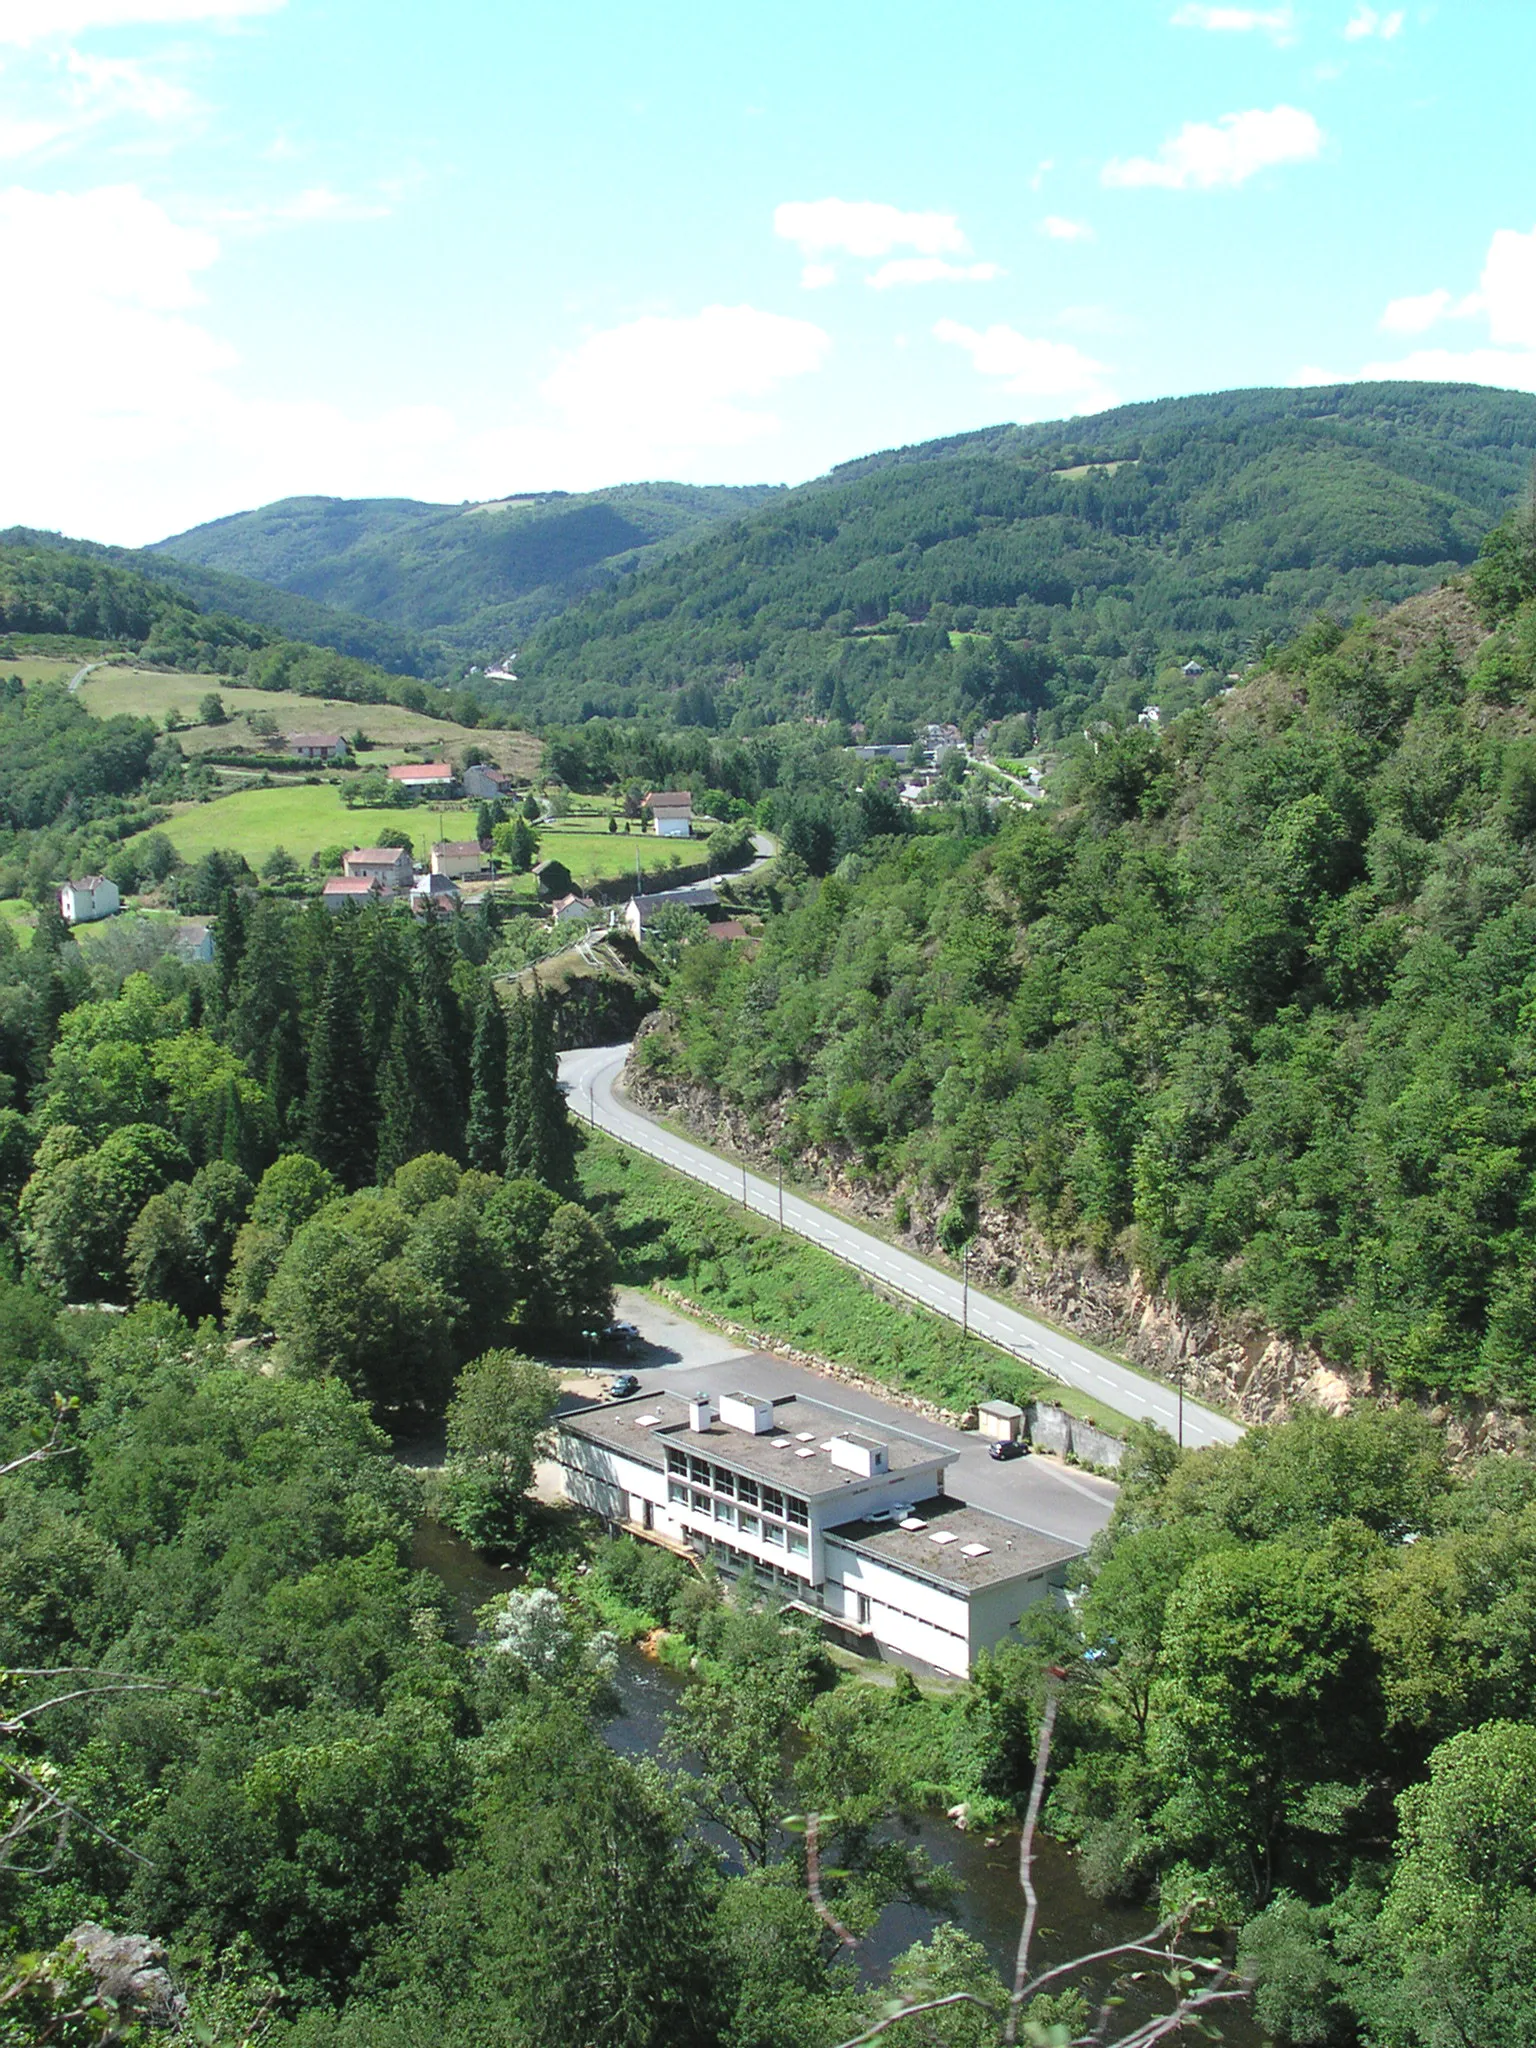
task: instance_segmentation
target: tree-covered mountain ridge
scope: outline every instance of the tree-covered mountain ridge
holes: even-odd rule
[[[750,511],[782,492],[773,486],[703,486],[654,482],[615,486],[587,493],[539,492],[479,503],[443,504],[404,499],[291,498],[201,525],[157,543],[151,556],[209,572],[257,579],[303,600],[374,619],[404,634],[422,636],[446,658],[464,662],[505,656],[539,623],[604,584],[666,555],[723,521]]]
[[[832,1169],[843,1195],[926,1248],[974,1239],[972,1270],[1068,1323],[1113,1337],[1254,1415],[1274,1412],[1301,1392],[1372,1391],[1519,1413],[1536,1397],[1536,524],[1529,513],[1499,529],[1470,583],[1346,631],[1322,619],[1260,677],[1158,729],[1097,727],[1063,761],[1060,812],[1012,813],[989,834],[975,805],[952,813],[952,827],[868,844],[824,879],[791,883],[758,948],[688,948],[638,1059],[640,1091],[664,1092],[697,1121],[731,1117],[739,1136]]]
[[[1093,418],[986,430],[861,458],[787,494],[571,608],[539,629],[517,660],[522,702],[535,716],[630,715],[742,727],[819,712],[864,721],[873,736],[897,738],[919,719],[996,717],[1029,710],[1068,727],[1095,701],[1133,709],[1181,687],[1171,668],[1194,656],[1210,674],[1203,690],[1323,609],[1345,618],[1430,589],[1473,559],[1482,536],[1516,500],[1536,448],[1536,396],[1472,386],[1379,383],[1232,392],[1125,407]]]

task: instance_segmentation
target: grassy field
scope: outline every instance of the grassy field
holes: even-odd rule
[[[620,1280],[633,1285],[671,1284],[702,1309],[792,1346],[845,1365],[881,1383],[961,1412],[978,1399],[1048,1400],[1115,1431],[1126,1426],[1124,1417],[925,1310],[890,1302],[844,1263],[696,1183],[590,1130],[579,1165],[583,1196],[617,1250]]]
[[[168,821],[159,827],[184,861],[194,861],[215,848],[241,853],[255,868],[279,845],[304,864],[316,852],[335,845],[350,847],[374,845],[381,830],[395,828],[411,831],[416,856],[424,862],[434,840],[473,838],[476,819],[475,808],[346,809],[334,783],[302,784],[265,789],[249,788],[204,803],[177,807]]]
[[[454,722],[430,719],[396,705],[369,705],[244,688],[214,675],[191,675],[114,666],[94,671],[77,692],[84,706],[99,718],[124,713],[162,721],[170,710],[194,719],[200,698],[210,690],[219,694],[231,719],[222,726],[191,725],[176,732],[178,742],[188,754],[258,746],[248,722],[250,714],[264,712],[275,718],[281,731],[337,730],[349,735],[359,729],[376,745],[366,758],[384,765],[403,759],[438,758],[477,743],[505,769],[526,781],[537,767],[542,745],[532,734],[466,728]],[[20,659],[14,666],[29,681],[28,666],[61,672],[66,680],[81,666],[33,657]]]
[[[85,663],[81,658],[20,654],[14,656],[0,657],[0,676],[19,675],[24,684],[44,682],[68,682]]]

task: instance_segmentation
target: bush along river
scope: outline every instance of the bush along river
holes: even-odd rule
[[[934,1864],[946,1867],[958,1886],[952,1910],[946,1914],[900,1902],[888,1906],[857,1952],[868,1977],[881,1981],[896,1958],[947,1919],[983,1945],[1005,1981],[1011,1983],[1022,1912],[1016,1827],[987,1833],[962,1831],[936,1813],[900,1825],[907,1841],[924,1849]],[[1041,1900],[1041,1922],[1032,1948],[1032,1969],[1039,1970],[1145,1933],[1155,1919],[1154,1910],[1104,1904],[1085,1892],[1068,1848],[1043,1836],[1036,1839],[1035,1881]],[[622,1709],[605,1724],[605,1738],[619,1754],[658,1757],[670,1713],[690,1679],[627,1643],[621,1646],[614,1684]],[[461,1643],[473,1640],[479,1609],[520,1582],[517,1570],[496,1565],[442,1525],[426,1520],[417,1533],[414,1563],[437,1577],[450,1597],[450,1627]],[[1229,2048],[1257,2048],[1264,2038],[1242,2008],[1225,2007],[1211,2015]],[[1154,2006],[1133,1994],[1124,2010],[1126,2023],[1166,2007],[1166,1996]],[[727,1850],[727,1837],[708,1831],[716,1847]]]

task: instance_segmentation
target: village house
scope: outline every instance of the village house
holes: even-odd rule
[[[709,923],[707,928],[709,937],[714,940],[724,942],[746,939],[749,935],[746,926],[738,920],[728,919]]]
[[[692,810],[691,794],[687,791],[676,792],[651,792],[644,797],[644,806],[651,811],[655,831],[658,836],[669,838],[691,838]]]
[[[557,924],[578,920],[595,914],[596,907],[590,898],[579,894],[569,893],[555,900],[550,906],[552,921]]]
[[[637,895],[628,900],[623,913],[623,920],[637,942],[660,910],[672,906],[703,912],[718,906],[718,891],[713,883],[702,883],[653,895]]]
[[[199,921],[189,921],[178,924],[173,944],[173,950],[178,958],[190,964],[212,962],[215,956],[214,934],[210,924]]]
[[[66,883],[59,892],[59,909],[66,923],[74,925],[98,921],[117,914],[121,909],[121,898],[117,885],[101,875],[91,875],[80,880]]]
[[[455,782],[451,764],[443,762],[396,764],[387,769],[388,779],[411,794],[449,794]]]
[[[390,893],[377,877],[348,876],[328,878],[322,889],[322,900],[328,910],[340,911],[351,905],[361,907],[371,902],[383,901]]]
[[[297,758],[308,761],[341,760],[347,757],[349,749],[346,739],[338,733],[298,733],[284,736],[288,752]]]
[[[1058,1590],[1079,1547],[948,1498],[943,1476],[958,1454],[907,1432],[863,1424],[822,1403],[790,1395],[770,1400],[747,1391],[712,1397],[660,1393],[568,1411],[558,1419],[557,1457],[567,1498],[596,1512],[611,1527],[710,1559],[726,1579],[747,1573],[866,1648],[891,1650],[957,1676],[966,1676],[979,1654],[1003,1640],[1028,1607]]]
[[[459,891],[454,881],[446,875],[431,873],[416,878],[412,885],[408,901],[412,913],[418,916],[433,914],[446,915],[457,909],[461,900]]]
[[[487,870],[488,858],[478,841],[449,842],[435,842],[430,849],[429,865],[431,876],[453,879],[481,876]]]
[[[397,847],[356,848],[342,855],[343,877],[378,884],[385,894],[408,889],[414,877],[414,860],[410,849]]]
[[[507,797],[513,786],[511,776],[499,769],[477,763],[466,768],[461,779],[462,788],[465,796],[476,801],[490,801]]]

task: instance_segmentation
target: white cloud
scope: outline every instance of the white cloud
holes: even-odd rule
[[[23,63],[23,76],[7,82],[13,97],[22,101],[22,114],[0,112],[0,158],[14,160],[76,142],[115,118],[126,116],[158,124],[185,119],[197,105],[185,87],[133,60],[100,58],[70,50]]]
[[[808,290],[824,289],[835,284],[837,279],[836,265],[828,263],[808,263],[802,269],[800,281],[802,288]]]
[[[1499,228],[1490,239],[1477,290],[1458,299],[1444,287],[1389,302],[1379,323],[1388,333],[1419,334],[1443,320],[1485,317],[1488,330],[1488,343],[1467,349],[1423,347],[1396,361],[1370,361],[1355,374],[1361,378],[1467,382],[1536,391],[1536,229],[1526,232]]]
[[[1095,231],[1089,223],[1057,215],[1048,215],[1037,224],[1037,232],[1050,239],[1069,242],[1095,240]]]
[[[191,94],[181,85],[151,71],[133,60],[97,58],[72,49],[67,56],[68,83],[66,90],[73,104],[84,114],[94,117],[123,111],[157,122],[183,117],[194,105]]]
[[[0,44],[26,45],[46,39],[72,37],[92,29],[137,24],[177,24],[204,21],[229,21],[243,16],[273,12],[282,6],[285,0],[0,0]]]
[[[1345,39],[1352,41],[1374,38],[1391,41],[1400,33],[1404,25],[1405,17],[1403,10],[1394,10],[1382,15],[1369,5],[1361,5],[1344,30]]]
[[[831,338],[815,324],[745,306],[712,305],[690,318],[650,316],[587,337],[542,384],[542,395],[585,433],[612,433],[623,441],[677,449],[733,446],[774,434],[779,424],[772,414],[740,401],[764,399],[784,380],[819,370],[831,346]]]
[[[389,216],[392,208],[381,201],[361,199],[321,185],[308,188],[288,199],[251,207],[225,209],[217,215],[218,222],[232,226],[262,228],[287,225],[342,224],[383,219]]]
[[[1382,314],[1379,324],[1383,331],[1407,334],[1421,333],[1447,316],[1453,304],[1453,295],[1443,287],[1424,294],[1404,296],[1389,302]]]
[[[1236,6],[1188,4],[1179,6],[1171,18],[1171,25],[1219,33],[1265,33],[1280,46],[1293,41],[1295,36],[1295,18],[1290,6],[1267,10]]]
[[[1497,344],[1536,349],[1536,226],[1528,234],[1502,228],[1493,235],[1481,279],[1481,298],[1488,315],[1491,339]]]
[[[774,231],[778,237],[795,243],[810,257],[837,250],[859,258],[872,259],[886,256],[896,249],[909,248],[924,256],[966,253],[968,245],[955,216],[934,211],[907,212],[883,203],[830,198],[811,202],[783,202],[774,211]]]
[[[1003,274],[999,265],[988,262],[956,265],[937,257],[908,257],[889,260],[866,278],[866,283],[878,291],[898,286],[940,282],[991,282]]]
[[[1009,394],[1037,402],[1026,409],[1044,417],[1065,408],[1078,412],[1105,408],[1116,401],[1106,382],[1107,369],[1071,343],[1031,338],[1006,325],[995,324],[981,331],[947,319],[937,322],[932,331],[938,341],[964,349],[979,375],[1003,380],[1001,388]]]
[[[1113,187],[1160,187],[1176,190],[1239,186],[1260,170],[1281,164],[1309,160],[1319,155],[1325,137],[1311,114],[1283,103],[1268,111],[1256,109],[1221,116],[1216,123],[1186,123],[1179,133],[1164,143],[1155,158],[1140,157],[1109,162],[1100,174],[1103,184]]]

